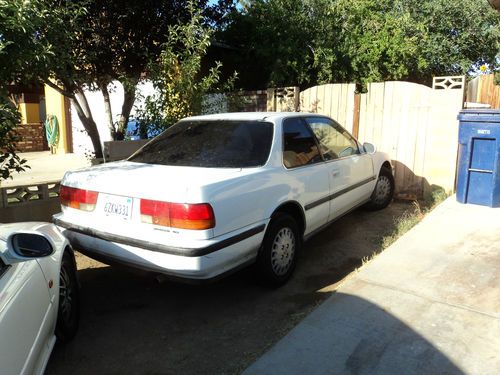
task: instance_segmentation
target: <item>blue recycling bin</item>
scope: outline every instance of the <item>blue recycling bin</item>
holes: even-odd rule
[[[493,207],[500,207],[500,110],[491,110],[464,110],[459,113],[459,148],[456,192],[457,202],[475,204]]]

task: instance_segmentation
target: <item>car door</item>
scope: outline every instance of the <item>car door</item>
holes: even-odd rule
[[[32,374],[39,363],[40,353],[47,352],[45,334],[41,329],[49,311],[50,301],[47,284],[43,274],[36,260],[31,260],[7,265],[0,259],[0,372],[7,374]]]
[[[329,206],[328,202],[330,192],[329,179],[324,161],[319,151],[317,143],[312,132],[305,122],[302,117],[291,117],[283,120],[282,128],[283,130],[283,162],[292,192],[292,196],[298,200],[304,208],[305,213],[306,225],[305,236],[328,222],[329,211]]]
[[[319,147],[326,162],[330,184],[330,205],[329,220],[332,220],[367,200],[370,196],[372,188],[370,183],[374,178],[372,158],[364,152],[361,152],[357,141],[344,129],[339,124],[328,118],[324,117],[307,117],[306,120],[317,139]]]

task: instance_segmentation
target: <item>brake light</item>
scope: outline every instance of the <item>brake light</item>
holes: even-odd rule
[[[170,226],[169,203],[165,202],[150,200],[141,199],[140,212],[141,210],[141,221],[152,224],[166,226]]]
[[[182,229],[203,230],[215,227],[215,218],[212,207],[206,203],[198,204],[176,203],[157,201],[153,200],[141,199],[141,222]]]
[[[98,196],[98,192],[87,190],[70,187],[61,184],[60,189],[60,193],[59,191],[61,205],[85,211],[93,211],[95,208]]]

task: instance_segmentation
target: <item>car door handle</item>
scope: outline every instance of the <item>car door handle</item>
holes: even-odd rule
[[[339,175],[340,174],[340,170],[339,169],[335,169],[331,171],[331,172],[334,177]]]

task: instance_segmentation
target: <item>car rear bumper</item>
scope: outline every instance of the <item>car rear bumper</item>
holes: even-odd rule
[[[228,237],[216,242],[212,241],[205,246],[193,249],[175,247],[127,238],[77,226],[54,217],[54,222],[70,242],[74,249],[97,259],[118,263],[149,271],[156,272],[177,278],[200,280],[205,280],[214,278],[255,260],[264,236],[265,224],[258,225],[233,236]]]

